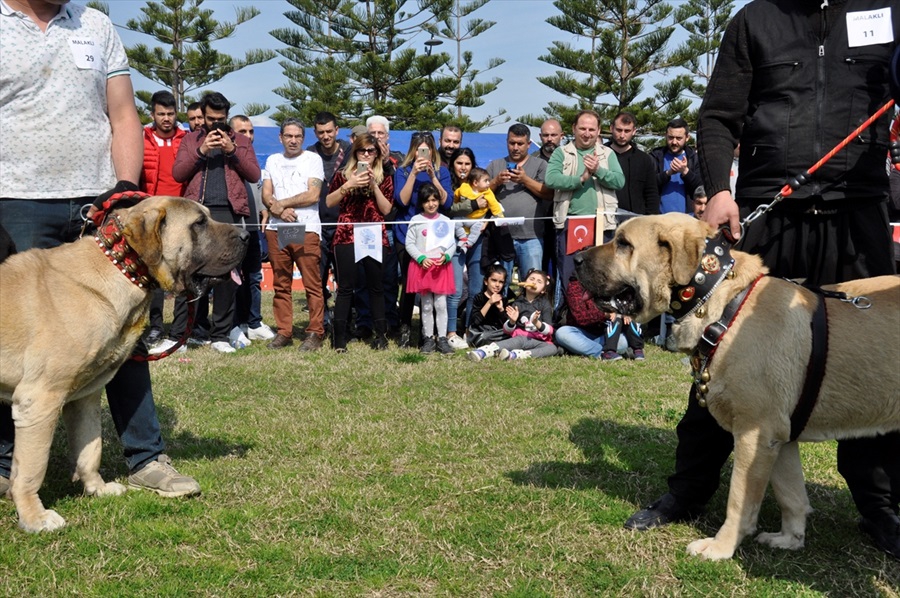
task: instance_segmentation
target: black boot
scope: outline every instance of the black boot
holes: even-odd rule
[[[333,320],[333,332],[332,345],[334,350],[339,353],[345,353],[347,344],[347,320]]]
[[[385,350],[388,346],[388,342],[386,333],[387,331],[387,324],[386,320],[376,320],[374,323],[374,329],[375,333],[370,347],[374,350]]]

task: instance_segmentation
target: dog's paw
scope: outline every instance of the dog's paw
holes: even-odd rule
[[[66,525],[65,520],[56,512],[48,509],[43,511],[40,515],[32,520],[26,521],[20,517],[19,522],[19,527],[25,531],[30,533],[34,533],[52,531],[62,528]]]
[[[687,550],[688,554],[695,556],[701,556],[706,559],[711,560],[721,560],[730,559],[734,553],[734,548],[725,546],[722,542],[717,541],[716,538],[708,538],[692,542],[688,545]]]
[[[776,533],[762,533],[755,539],[760,543],[776,548],[792,550],[798,550],[804,547],[804,536],[780,532]]]
[[[123,494],[127,491],[127,487],[121,484],[114,482],[107,482],[98,487],[92,495],[100,497],[107,496],[118,496]]]

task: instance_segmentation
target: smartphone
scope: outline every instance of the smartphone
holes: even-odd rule
[[[426,147],[420,147],[417,152],[418,157],[427,159],[430,158],[430,150]]]
[[[517,168],[517,164],[513,162],[508,162],[506,166],[508,170],[513,171],[515,171]]]
[[[357,166],[357,174],[361,174],[367,172],[369,168],[369,163],[359,162]]]

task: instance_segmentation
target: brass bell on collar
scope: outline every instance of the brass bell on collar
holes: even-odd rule
[[[707,402],[705,398],[699,397],[698,398],[698,402],[699,406],[703,408],[707,408]]]
[[[736,275],[736,272],[733,270],[735,269],[730,269],[726,276],[727,279],[734,279]]]
[[[705,317],[706,313],[706,311],[705,307],[701,306],[695,311],[695,315],[697,318],[701,318]]]
[[[702,395],[706,395],[708,393],[709,389],[708,385],[706,383],[702,383],[698,385],[698,393]]]
[[[710,380],[710,375],[708,371],[703,371],[700,376],[700,380],[704,383],[708,383]]]

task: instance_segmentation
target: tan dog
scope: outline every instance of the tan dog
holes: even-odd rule
[[[803,387],[812,341],[810,321],[818,298],[810,291],[775,277],[765,277],[755,286],[719,345],[708,371],[710,375],[706,397],[708,408],[720,425],[735,436],[734,462],[725,522],[715,537],[691,542],[687,552],[715,560],[730,558],[744,537],[755,532],[759,508],[770,479],[782,513],[782,531],[758,535],[758,541],[778,548],[799,549],[804,543],[806,516],[810,510],[796,441],[790,442],[790,419]],[[866,296],[873,304],[867,311],[834,299],[827,300],[829,352],[818,400],[799,441],[813,441],[870,436],[900,429],[900,342],[895,335],[900,328],[900,276],[886,276],[829,286],[853,296]],[[576,262],[579,279],[601,309],[631,315],[642,323],[669,310],[673,288],[690,284],[704,252],[706,240],[717,232],[709,225],[687,215],[669,214],[635,218],[623,223],[610,243],[588,250]],[[766,270],[757,256],[734,251],[734,278],[725,278],[706,304],[704,316],[689,315],[672,329],[679,350],[691,353],[707,326],[720,318],[727,303]]]
[[[75,465],[74,479],[80,479],[88,495],[122,494],[124,485],[103,482],[98,472],[101,454],[99,401],[102,389],[131,354],[147,322],[151,289],[138,286],[109,259],[93,236],[54,249],[34,250],[15,255],[0,264],[0,401],[11,402],[16,431],[10,490],[17,509],[20,527],[31,532],[56,529],[65,525],[65,520],[52,510],[45,510],[37,494],[46,472],[52,437],[61,410],[67,426],[70,452]],[[243,260],[248,234],[236,227],[211,221],[207,208],[182,198],[154,197],[115,213],[121,225],[121,235],[147,266],[147,272],[163,289],[177,293],[204,293],[211,279],[225,276]]]

